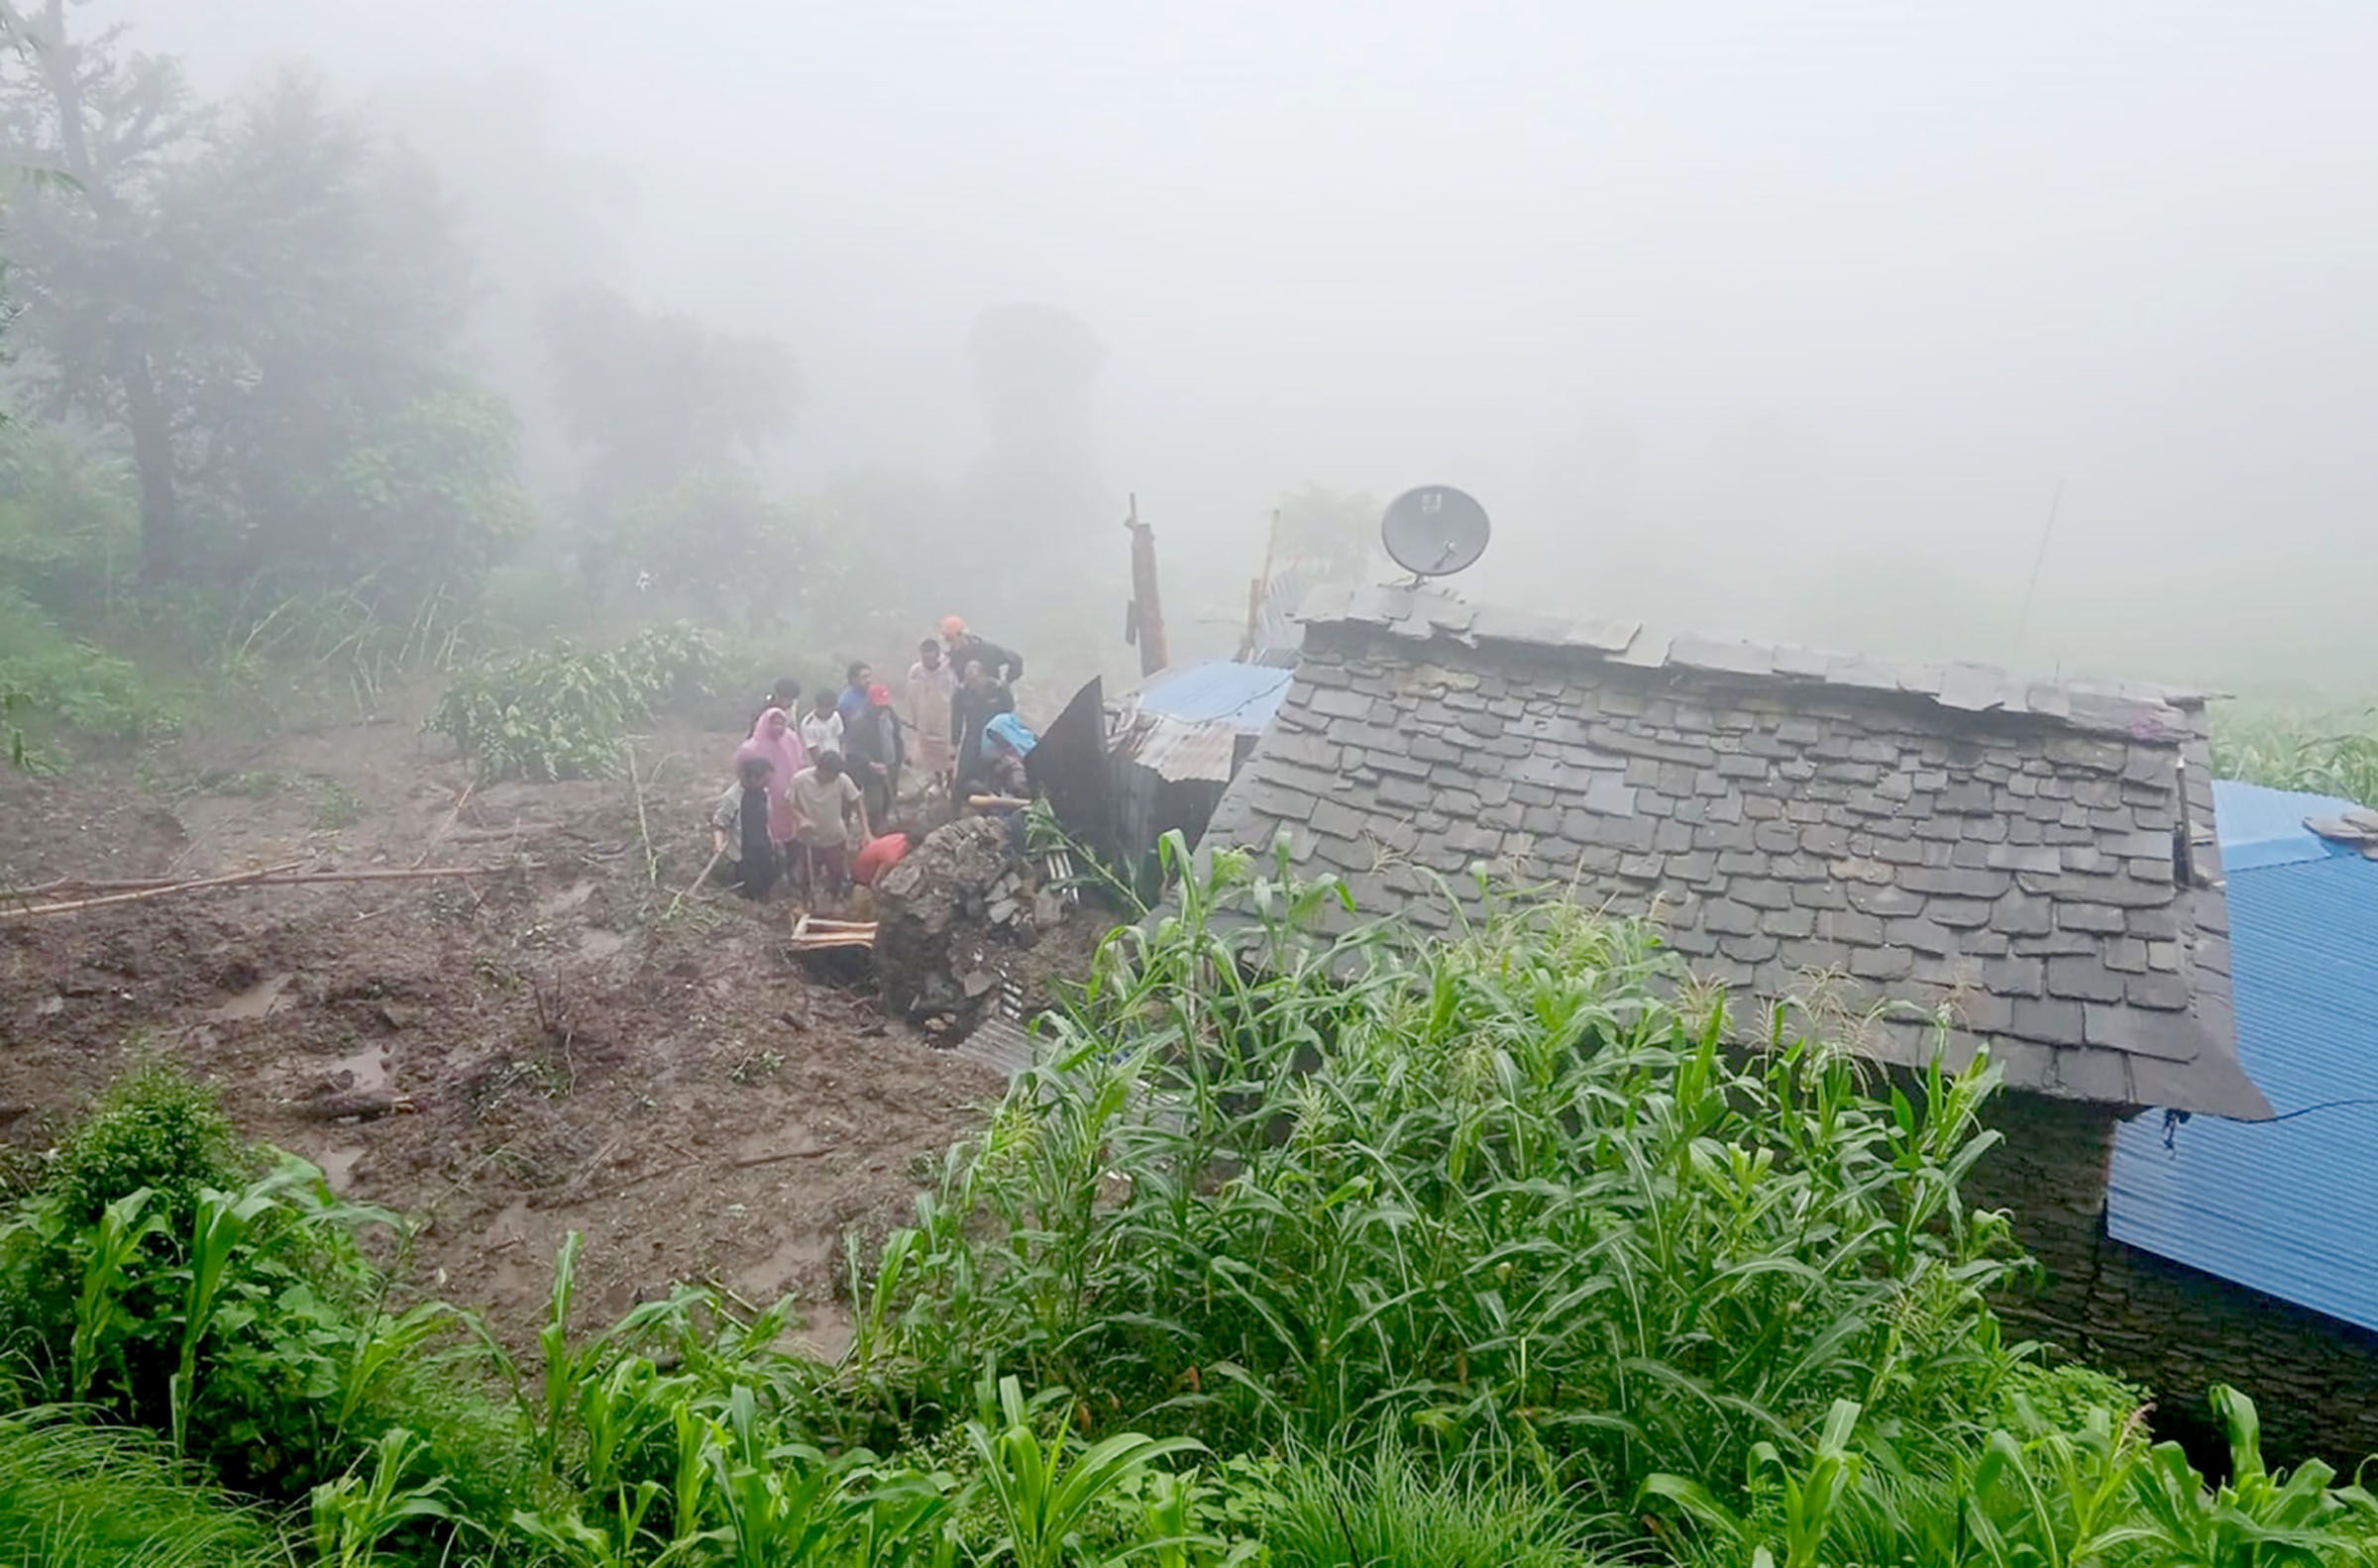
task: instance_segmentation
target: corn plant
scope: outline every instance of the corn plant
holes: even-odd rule
[[[1203,1446],[1185,1437],[1158,1439],[1135,1432],[1120,1433],[1093,1444],[1068,1459],[1068,1424],[1061,1418],[1051,1423],[1048,1436],[1040,1435],[1017,1379],[1011,1376],[978,1391],[978,1415],[967,1425],[967,1439],[1005,1538],[987,1560],[1010,1560],[1019,1568],[1061,1568],[1073,1555],[1110,1495],[1130,1485],[1158,1461],[1173,1454],[1198,1450]],[[1063,1391],[1043,1395],[1042,1408],[1065,1402]],[[1186,1537],[1168,1537],[1150,1547],[1186,1544]]]
[[[370,1568],[380,1560],[378,1549],[387,1537],[412,1522],[427,1520],[449,1521],[455,1516],[443,1497],[449,1481],[443,1475],[416,1482],[405,1479],[420,1458],[421,1440],[404,1428],[390,1428],[367,1450],[372,1465],[368,1479],[351,1471],[314,1489],[310,1501],[312,1533],[317,1556],[325,1568]]]
[[[106,1203],[96,1226],[87,1233],[70,1346],[70,1392],[75,1403],[88,1400],[121,1318],[119,1296],[130,1266],[150,1236],[163,1232],[163,1218],[147,1212],[155,1191],[144,1187]]]
[[[284,1174],[234,1196],[209,1188],[201,1190],[186,1252],[188,1263],[179,1272],[186,1281],[176,1369],[167,1383],[172,1447],[177,1455],[186,1451],[187,1414],[194,1390],[198,1351],[210,1327],[233,1257],[255,1222],[274,1207],[274,1187],[289,1180]]]

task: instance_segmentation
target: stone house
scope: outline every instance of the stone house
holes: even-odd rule
[[[1848,1044],[1876,1061],[1900,1068],[1928,1060],[1940,1036],[1928,1017],[1864,1017],[1888,1002],[1947,1015],[1950,1059],[1962,1063],[1987,1039],[2010,1086],[1996,1111],[2006,1142],[1979,1170],[1975,1201],[2015,1210],[2020,1236],[2046,1267],[2046,1289],[2008,1309],[2022,1328],[2085,1352],[2098,1347],[2090,1287],[2104,1269],[2107,1176],[2117,1123],[2150,1105],[2214,1117],[2267,1118],[2270,1106],[2238,1064],[2205,709],[2201,697],[2150,687],[2028,680],[1971,665],[1915,666],[1658,633],[1626,622],[1571,622],[1471,605],[1426,589],[1326,589],[1305,604],[1302,660],[1276,717],[1215,810],[1208,842],[1266,846],[1285,828],[1300,869],[1344,875],[1363,907],[1446,924],[1437,872],[1460,890],[1474,862],[1657,919],[1696,972],[1763,1000],[1807,993],[1814,976],[1857,1026]]]

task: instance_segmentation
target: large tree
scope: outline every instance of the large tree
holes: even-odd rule
[[[715,331],[686,316],[645,311],[610,289],[590,285],[555,292],[543,305],[542,326],[555,409],[569,438],[589,455],[589,490],[645,496],[665,489],[698,472],[756,455],[789,431],[799,386],[793,356],[783,344],[766,336]]]
[[[212,573],[219,577],[349,578],[420,550],[401,520],[353,510],[357,464],[381,460],[381,498],[424,477],[385,473],[390,455],[470,453],[486,506],[461,522],[449,515],[428,525],[488,547],[518,530],[507,422],[460,392],[446,355],[469,307],[469,274],[447,209],[421,164],[330,102],[310,78],[287,74],[234,107],[199,104],[173,61],[130,49],[120,27],[76,40],[71,0],[51,0],[21,21],[33,43],[0,72],[0,131],[13,157],[68,176],[26,189],[8,210],[28,366],[54,404],[124,432],[141,488],[142,574],[151,582]]]

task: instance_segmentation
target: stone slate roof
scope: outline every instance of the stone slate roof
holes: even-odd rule
[[[2115,1105],[2153,1105],[2253,1119],[2271,1111],[2236,1062],[2224,899],[2213,823],[2209,743],[2202,697],[2162,687],[2036,681],[1974,666],[1915,666],[1654,633],[1634,623],[1573,623],[1473,606],[1426,590],[1331,589],[1306,603],[1303,655],[1287,701],[1216,811],[1206,842],[1266,846],[1285,828],[1301,869],[1345,875],[1365,911],[1401,909],[1425,925],[1450,921],[1438,873],[1464,898],[1473,863],[1658,920],[1696,973],[1770,999],[1821,993],[1856,1050],[1889,1063],[1928,1060],[1938,1036],[1924,1014],[1946,1008],[1957,1059],[1987,1038],[2012,1087]]]

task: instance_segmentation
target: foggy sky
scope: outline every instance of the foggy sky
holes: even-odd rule
[[[1099,408],[1103,468],[1157,525],[1183,617],[1229,600],[1259,555],[1259,519],[1281,488],[1307,479],[1384,494],[1424,480],[1465,484],[1494,512],[1498,540],[1466,590],[1551,608],[2050,663],[2308,671],[2334,644],[2348,684],[2374,684],[2378,635],[2358,608],[2378,514],[2378,8],[2367,3],[1906,5],[1217,0],[1170,4],[518,0],[104,0],[146,47],[181,52],[211,90],[296,58],[421,122],[446,90],[509,104],[560,160],[482,212],[491,290],[591,274],[654,303],[782,336],[802,360],[805,405],[785,461],[805,480],[871,466],[954,473],[978,443],[964,344],[976,311],[1015,298],[1065,306],[1108,345]],[[2065,494],[2028,645],[2013,647],[2017,609],[2057,484]],[[471,135],[420,138],[468,191]]]

